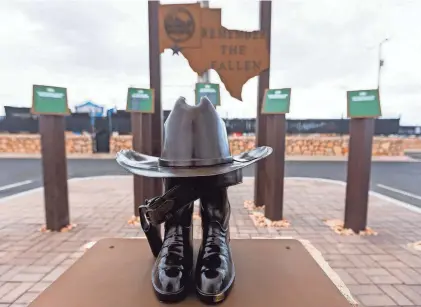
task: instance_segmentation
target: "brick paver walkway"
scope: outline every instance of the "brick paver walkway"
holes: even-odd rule
[[[244,238],[286,236],[309,240],[323,255],[330,265],[341,277],[357,300],[364,306],[421,306],[421,251],[412,250],[406,244],[421,240],[421,214],[398,206],[375,196],[370,196],[369,226],[378,232],[378,236],[339,236],[323,223],[323,219],[343,219],[345,187],[335,184],[315,181],[287,179],[285,189],[285,216],[292,224],[288,229],[256,228],[243,205],[244,201],[252,199],[253,187],[253,179],[245,179],[243,184],[230,188],[230,200],[233,207],[231,221],[231,234],[233,238]],[[97,179],[69,182],[71,220],[78,225],[68,233],[41,233],[39,230],[44,222],[43,194],[41,190],[12,199],[0,201],[0,307],[26,306],[42,291],[82,255],[86,243],[105,237],[122,237],[143,236],[138,226],[128,225],[127,221],[132,213],[132,177],[121,177],[117,179]],[[195,237],[200,235],[199,228],[195,226]],[[195,225],[200,226],[200,221],[195,219]]]

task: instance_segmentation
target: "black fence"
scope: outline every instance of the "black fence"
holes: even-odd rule
[[[421,125],[419,126],[400,126],[399,129],[399,135],[421,135]]]
[[[80,113],[74,113],[66,117],[66,130],[77,133],[88,132],[94,132],[97,134],[109,134],[113,131],[123,135],[131,133],[131,126],[130,113],[120,110],[108,117],[95,118],[93,121],[88,114]],[[349,119],[307,119],[305,120],[287,120],[287,133],[292,134],[337,134],[344,135],[349,133]],[[0,132],[17,133],[38,133],[38,116],[31,115],[29,108],[23,108],[5,107],[6,117],[0,121]],[[399,126],[400,118],[396,119],[376,119],[375,124],[375,135],[421,135],[420,127],[410,126]],[[256,123],[255,119],[224,119],[229,134],[238,133],[255,133]],[[169,110],[164,110],[164,122],[169,114]]]

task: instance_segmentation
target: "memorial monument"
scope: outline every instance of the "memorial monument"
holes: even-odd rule
[[[236,156],[231,156],[225,125],[208,98],[203,96],[197,106],[188,105],[182,96],[177,101],[164,126],[164,143],[161,157],[153,157],[131,150],[123,150],[118,153],[116,160],[125,169],[134,175],[163,178],[165,189],[164,194],[145,201],[139,208],[141,224],[156,260],[152,270],[152,285],[158,299],[165,302],[182,300],[188,293],[190,278],[193,271],[193,240],[192,217],[194,201],[199,199],[202,222],[202,230],[203,236],[195,270],[195,287],[197,296],[206,303],[216,303],[225,299],[232,287],[235,279],[235,269],[231,254],[229,230],[230,206],[227,193],[227,188],[242,182],[242,168],[254,163],[270,155],[273,149],[264,145]],[[159,225],[165,222],[164,238],[162,241]]]
[[[323,260],[322,254],[304,240],[267,238],[238,240],[230,240],[229,225],[231,210],[226,189],[242,182],[242,168],[260,161],[255,180],[255,205],[265,205],[265,216],[272,220],[282,219],[284,169],[285,115],[289,108],[290,95],[281,101],[266,99],[265,94],[269,87],[271,20],[271,1],[260,1],[260,30],[246,31],[228,29],[222,26],[221,9],[200,7],[199,3],[191,4],[162,5],[157,1],[148,1],[150,89],[128,89],[128,108],[132,113],[133,150],[119,152],[117,162],[134,175],[134,202],[146,238],[104,238],[94,243],[84,255],[31,303],[30,307],[116,307],[162,306],[161,301],[180,301],[187,295],[194,279],[196,293],[200,300],[207,303],[223,302],[230,293],[226,306],[237,307],[284,305],[294,307],[357,306],[346,287]],[[251,78],[259,75],[257,111],[257,148],[237,156],[231,156],[225,127],[208,98],[204,97],[188,106],[184,98],[178,99],[164,126],[162,143],[161,72],[160,53],[171,48],[174,55],[183,54],[193,71],[200,75],[210,69],[216,70],[230,96],[242,100],[242,87]],[[194,201],[199,199],[202,223],[202,240],[193,240],[192,215]],[[195,298],[188,297],[180,304],[188,306],[200,306],[201,302]],[[288,88],[276,89],[283,97]],[[165,231],[162,239],[160,228],[163,223]]]

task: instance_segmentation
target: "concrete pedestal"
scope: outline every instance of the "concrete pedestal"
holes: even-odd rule
[[[352,305],[352,298],[347,294],[347,290],[317,252],[312,252],[310,248],[298,240],[286,239],[234,240],[231,243],[236,269],[236,279],[233,289],[228,297],[222,304],[226,306],[250,307],[263,306],[312,307],[348,307]],[[166,305],[157,300],[151,287],[151,270],[154,260],[146,240],[142,239],[125,239],[104,239],[99,241],[90,249],[71,267],[64,273],[32,303],[30,307],[117,307],[149,307]],[[177,304],[181,306],[203,306],[193,292],[187,299]],[[200,242],[196,241],[195,246],[196,252]]]

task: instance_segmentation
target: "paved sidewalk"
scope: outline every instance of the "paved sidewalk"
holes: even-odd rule
[[[243,184],[230,188],[230,200],[232,205],[231,228],[231,238],[243,238],[288,236],[309,240],[323,255],[330,265],[341,277],[357,300],[364,306],[421,306],[421,251],[412,250],[406,244],[421,240],[421,213],[406,209],[377,196],[370,196],[369,226],[378,232],[378,236],[339,236],[323,223],[323,219],[343,219],[345,186],[326,182],[307,180],[287,179],[285,189],[285,218],[292,223],[288,229],[260,228],[256,227],[243,205],[244,201],[252,199],[253,187],[253,179],[245,179]],[[67,233],[43,233],[39,231],[44,222],[43,193],[39,191],[0,201],[0,307],[26,306],[83,254],[83,246],[87,243],[105,237],[122,237],[143,236],[138,226],[134,226],[127,223],[132,214],[132,177],[123,176],[112,179],[69,180],[71,219],[78,226]],[[200,220],[195,219],[195,237],[199,236]]]

